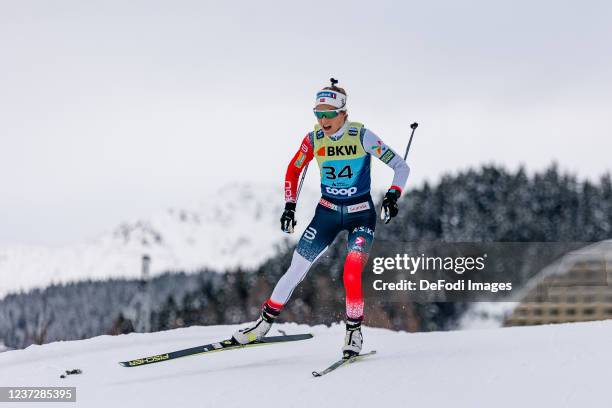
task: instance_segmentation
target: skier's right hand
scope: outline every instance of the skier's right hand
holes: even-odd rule
[[[281,224],[281,228],[283,232],[290,233],[294,233],[294,227],[297,223],[295,220],[295,215],[296,203],[292,202],[285,202],[285,208],[280,220]]]

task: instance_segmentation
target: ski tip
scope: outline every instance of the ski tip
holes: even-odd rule
[[[312,373],[313,377],[319,377],[322,375],[318,372],[314,371]]]

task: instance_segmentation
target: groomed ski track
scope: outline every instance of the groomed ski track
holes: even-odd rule
[[[86,340],[54,343],[0,354],[0,386],[77,386],[77,403],[53,403],[53,407],[145,407],[149,408],[186,407],[378,407],[382,406],[423,407],[610,407],[609,376],[612,365],[612,321],[534,327],[410,334],[364,327],[365,350],[377,349],[376,355],[341,368],[321,378],[312,378],[311,371],[323,369],[339,357],[344,331],[341,325],[312,327],[293,324],[276,325],[270,334],[279,334],[277,328],[292,334],[312,332],[315,336],[312,340],[223,352],[132,368],[120,367],[119,361],[181,349],[226,338],[237,326],[194,327],[150,334],[133,334],[114,337],[104,336]],[[60,379],[62,371],[77,368],[83,369],[83,374]]]

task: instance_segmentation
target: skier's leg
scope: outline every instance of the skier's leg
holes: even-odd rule
[[[304,278],[312,265],[325,251],[333,241],[336,236],[341,229],[341,218],[339,212],[319,205],[311,222],[305,230],[301,237],[297,247],[293,254],[291,265],[276,285],[269,301],[276,305],[282,306],[287,303],[295,288]]]
[[[361,324],[364,312],[364,304],[362,290],[362,271],[367,262],[374,237],[374,232],[376,220],[376,214],[372,203],[370,209],[354,214],[349,214],[348,226],[349,231],[348,242],[348,253],[345,261],[343,278],[346,294],[346,333],[343,354],[346,357],[359,354],[362,348],[363,338],[361,331]]]
[[[238,343],[245,344],[257,340],[265,336],[282,309],[291,296],[296,286],[303,280],[311,266],[316,260],[327,248],[341,229],[340,213],[319,205],[316,210],[314,217],[302,235],[293,256],[290,267],[277,283],[271,296],[264,304],[259,319],[251,325],[234,333],[233,337]]]
[[[368,260],[370,250],[373,242],[375,222],[366,222],[362,225],[358,226],[351,229],[348,236],[348,252],[344,266],[343,280],[346,293],[346,315],[348,319],[359,321],[363,320],[363,313],[364,305],[362,291],[362,272]]]
[[[268,302],[276,306],[279,311],[290,298],[294,290],[297,286],[304,278],[312,265],[316,259],[310,260],[301,255],[296,248],[293,254],[292,260],[290,266],[276,284]],[[323,254],[327,248],[327,247],[322,248],[319,255]]]

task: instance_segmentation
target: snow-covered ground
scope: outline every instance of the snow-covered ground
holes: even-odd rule
[[[295,234],[289,235],[281,231],[279,222],[283,205],[283,190],[268,185],[236,184],[218,191],[193,210],[169,209],[145,219],[125,223],[91,241],[60,248],[53,248],[38,246],[10,246],[0,247],[0,298],[8,293],[38,287],[42,288],[52,283],[68,282],[88,279],[133,278],[140,276],[142,255],[147,254],[152,258],[151,269],[152,275],[175,270],[193,271],[205,267],[221,270],[238,267],[255,267],[274,254],[276,246],[284,240],[296,241],[313,213],[319,196],[318,192],[303,189],[297,211],[298,226]]]
[[[312,332],[316,337],[305,341],[189,357],[147,366],[125,368],[118,365],[118,361],[190,347],[224,338],[234,330],[234,326],[195,327],[151,334],[132,334],[115,337],[103,336],[87,340],[53,343],[0,354],[0,385],[5,386],[77,386],[77,404],[63,404],[68,407],[234,407],[384,407],[388,406],[433,407],[609,407],[609,369],[612,365],[609,340],[612,335],[612,321],[532,327],[410,334],[380,329],[364,328],[365,350],[377,349],[378,354],[338,370],[322,378],[313,378],[310,371],[322,369],[339,356],[344,332],[341,325],[311,327],[288,324],[276,326],[288,333]],[[81,368],[84,374],[59,379],[63,370]]]

